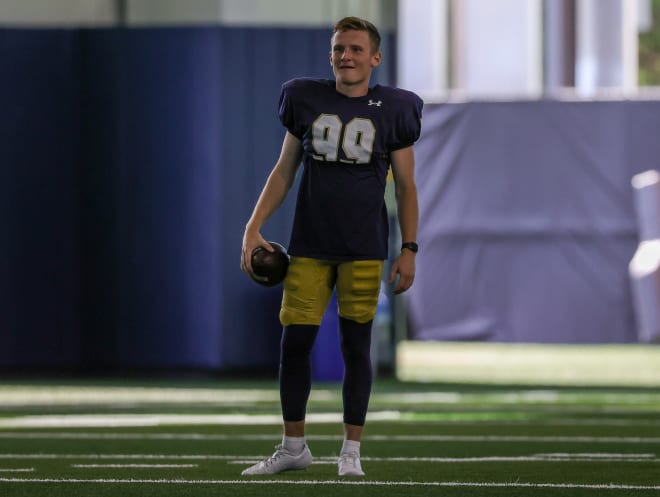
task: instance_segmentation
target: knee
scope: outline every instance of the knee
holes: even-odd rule
[[[319,327],[312,325],[293,325],[284,328],[281,343],[281,361],[283,364],[307,360],[310,356]]]
[[[371,332],[372,322],[362,323],[341,317],[340,320],[340,327],[341,347],[342,353],[346,362],[350,362],[370,360],[371,338]]]

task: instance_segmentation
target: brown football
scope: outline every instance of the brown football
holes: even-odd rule
[[[272,253],[262,247],[257,247],[252,253],[251,257],[252,271],[251,278],[257,283],[263,286],[269,287],[274,286],[282,282],[286,275],[289,263],[289,257],[285,248],[281,245],[275,242],[269,241],[268,243],[276,250]]]

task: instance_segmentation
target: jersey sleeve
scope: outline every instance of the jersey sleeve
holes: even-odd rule
[[[283,83],[279,101],[279,118],[283,126],[292,134],[302,141],[303,138],[304,130],[301,123],[301,120],[297,114],[296,109],[296,101],[298,92],[296,91],[295,80]]]
[[[394,133],[389,147],[391,151],[397,150],[411,146],[418,140],[421,132],[421,120],[422,116],[423,102],[418,96],[411,92],[405,92],[404,98],[401,99],[397,114],[395,120]]]

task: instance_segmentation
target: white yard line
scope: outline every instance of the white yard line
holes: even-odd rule
[[[467,488],[471,487],[486,488],[546,488],[569,489],[605,490],[660,490],[660,485],[591,484],[565,483],[535,483],[513,482],[497,482],[421,481],[394,481],[344,480],[264,480],[254,479],[232,480],[196,480],[174,479],[84,479],[62,478],[0,478],[0,483],[95,484],[150,484],[173,485],[280,485],[307,486],[374,486],[387,487],[392,486],[415,487],[452,487]]]
[[[600,462],[649,462],[660,463],[660,459],[655,458],[649,459],[650,458],[612,457],[608,458],[576,457],[567,456],[562,458],[556,457],[528,456],[485,456],[483,457],[394,457],[390,458],[372,457],[360,457],[361,461],[366,462],[399,462],[414,463],[418,462],[427,463],[477,463],[500,462],[591,462],[596,460]],[[262,457],[243,458],[232,460],[228,464],[246,465],[255,463],[264,458]],[[319,464],[323,465],[332,464],[337,464],[337,458],[321,458],[315,457],[313,465]]]
[[[248,403],[279,402],[279,392],[275,389],[239,389],[191,388],[135,387],[95,386],[68,386],[0,385],[0,400],[3,406],[77,405],[97,405],[128,404],[132,405],[159,404],[181,404],[188,405],[194,403],[244,404]],[[319,392],[320,398],[325,398],[323,392]]]
[[[452,442],[475,443],[495,442],[526,443],[610,443],[633,444],[655,444],[660,443],[660,437],[604,436],[600,437],[584,436],[558,436],[474,435],[366,435],[363,440],[370,442]],[[244,434],[169,433],[122,433],[68,432],[0,432],[0,439],[71,440],[188,440],[203,441],[241,440],[250,441],[271,441],[276,442],[281,438],[281,434],[248,435]],[[313,441],[334,441],[343,439],[341,435],[309,435],[306,440]]]
[[[144,414],[121,413],[123,414],[95,414],[31,415],[0,417],[0,429],[25,428],[75,428],[142,427],[196,425],[269,425],[280,426],[282,422],[280,414],[205,414],[187,415],[158,413]],[[450,426],[455,425],[527,425],[542,422],[547,425],[569,426],[660,426],[660,420],[649,419],[643,420],[631,420],[612,418],[575,419],[569,418],[541,420],[535,419],[494,419],[486,415],[478,419],[464,419],[460,416],[456,419],[432,419],[432,423]],[[406,421],[418,423],[422,421],[396,410],[382,410],[369,413],[368,422]],[[309,414],[306,421],[310,424],[342,423],[342,414],[338,412],[319,412]]]
[[[0,468],[0,473],[20,473],[33,472],[36,470],[33,468]]]
[[[31,415],[0,418],[0,428],[28,428],[89,427],[138,427],[168,425],[281,425],[282,421],[281,415],[219,414],[184,415],[155,413],[153,414],[97,414],[75,415]],[[307,416],[308,423],[341,423],[344,415],[338,413],[312,413]],[[401,413],[397,411],[379,411],[371,414],[369,419],[375,421],[396,421],[401,419]]]
[[[580,461],[623,462],[660,462],[656,455],[648,453],[638,454],[568,453],[556,454],[534,454],[527,456],[494,456],[472,457],[375,457],[363,456],[360,460],[368,462],[413,462],[458,463],[481,462],[531,462],[535,461],[552,462]],[[36,460],[57,459],[80,460],[115,460],[119,459],[130,460],[227,460],[231,464],[250,464],[262,459],[264,455],[176,454],[167,455],[163,454],[53,454],[35,453],[33,454],[0,454],[0,459],[31,459]],[[192,467],[198,465],[192,464],[72,464],[73,467],[83,468],[102,467]],[[332,456],[316,456],[314,464],[336,464],[337,457]]]
[[[650,459],[655,458],[655,454],[647,453],[638,454],[624,453],[542,453],[534,455],[540,457],[557,458],[576,457],[585,458],[589,458],[597,460],[604,459],[608,459],[613,457],[621,459],[631,458],[634,459]]]
[[[195,468],[199,466],[198,464],[72,464],[71,466],[74,468],[86,469],[87,468],[106,468],[113,469],[122,468],[120,469],[129,468],[153,468],[157,469],[166,468]]]
[[[34,453],[16,454],[0,453],[0,459],[27,459],[42,460],[57,459],[80,460],[115,460],[119,459],[128,460],[234,460],[240,457],[252,457],[256,459],[264,456],[246,456],[230,455],[208,454],[64,454],[42,453]]]

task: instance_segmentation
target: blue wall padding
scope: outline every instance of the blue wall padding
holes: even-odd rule
[[[81,289],[81,253],[79,217],[81,212],[80,79],[80,33],[76,31],[41,30],[0,30],[0,365],[16,367],[31,365],[72,367],[77,364],[81,353],[80,293]]]
[[[3,112],[0,116],[2,181],[0,185],[2,270],[0,282],[0,366],[22,367],[109,368],[232,368],[271,367],[277,364],[280,329],[278,317],[280,290],[259,288],[239,270],[242,230],[267,176],[279,154],[284,132],[276,116],[280,84],[299,75],[330,77],[328,29],[174,28],[170,29],[0,30],[0,92]],[[294,199],[293,194],[262,230],[266,237],[287,244]]]
[[[424,129],[416,148],[418,194],[421,212],[419,232],[420,246],[427,247],[416,257],[417,271],[414,287],[406,293],[410,337],[422,340],[446,340],[551,343],[626,343],[638,341],[628,266],[638,244],[638,226],[631,177],[649,169],[660,170],[660,100],[612,101],[582,101],[461,102],[425,106]]]
[[[102,334],[113,339],[112,347],[93,354],[123,365],[158,366],[218,366],[220,357],[221,281],[224,276],[221,261],[229,255],[221,243],[221,213],[219,140],[221,132],[220,101],[217,89],[218,52],[217,33],[211,30],[191,32],[175,31],[116,31],[93,33],[89,38],[84,60],[86,72],[96,84],[89,86],[89,107],[85,113],[86,131],[96,134],[91,146],[85,141],[85,162],[93,165],[84,177],[93,183],[98,170],[102,179],[97,183],[105,191],[108,182],[114,186],[109,205],[95,205],[97,210],[108,213],[114,246],[110,275],[98,251],[91,251],[88,262],[99,269],[102,278],[94,278],[91,284],[101,286],[107,278],[112,290],[106,301],[88,302],[85,309],[92,324],[88,330],[102,330],[105,306],[110,305],[117,321]],[[88,217],[89,229],[93,229],[94,218]],[[113,115],[114,119],[104,120],[105,115]],[[89,192],[95,187],[87,183]]]

